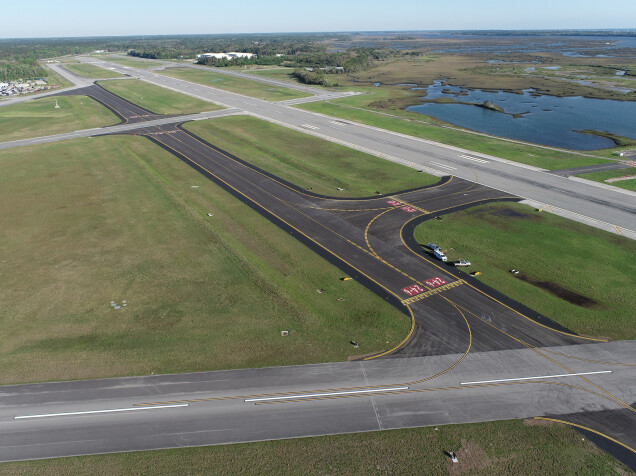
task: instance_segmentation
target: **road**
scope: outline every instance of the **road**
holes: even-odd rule
[[[466,206],[497,200],[518,200],[516,195],[457,177],[447,178],[434,186],[353,200],[315,195],[256,168],[183,130],[175,121],[159,124],[151,115],[96,86],[74,92],[94,96],[125,120],[137,122],[100,131],[141,135],[168,150],[409,315],[413,329],[399,346],[375,355],[364,356],[359,362],[183,375],[0,387],[0,460],[27,459],[66,455],[245,441],[416,426],[538,416],[548,416],[586,426],[617,441],[615,450],[635,448],[634,434],[615,422],[636,423],[636,414],[630,406],[635,400],[635,342],[603,343],[598,339],[575,335],[431,257],[403,231],[415,223]],[[246,402],[247,397],[267,399]],[[281,397],[293,391],[294,398]]]

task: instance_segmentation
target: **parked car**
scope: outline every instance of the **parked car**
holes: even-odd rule
[[[463,259],[461,259],[454,261],[453,264],[456,267],[466,267],[471,265],[471,262]]]
[[[441,252],[441,247],[433,243],[428,243],[427,247],[433,251],[440,250]]]
[[[434,249],[433,256],[436,258],[444,262],[448,261],[446,256],[441,249],[436,249],[435,251]]]

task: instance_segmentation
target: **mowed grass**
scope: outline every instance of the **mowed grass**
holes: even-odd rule
[[[636,304],[634,285],[636,281],[636,241],[612,234],[547,213],[538,212],[524,205],[509,203],[497,203],[485,205],[446,215],[443,221],[431,220],[416,227],[415,237],[419,244],[434,242],[446,250],[449,261],[461,258],[471,261],[470,271],[483,271],[478,279],[497,290],[576,332],[587,336],[604,336],[613,339],[636,339],[636,327],[634,323]],[[522,279],[536,283],[553,284],[591,300],[584,304],[575,304]],[[511,269],[521,270],[519,275],[510,274]],[[572,296],[577,303],[580,299]]]
[[[211,71],[184,67],[185,68],[167,68],[163,70],[157,71],[158,73],[227,91],[269,101],[279,101],[310,96],[310,94],[288,88],[280,87],[255,81],[245,79]]]
[[[76,64],[74,63],[64,64],[64,68],[80,76],[87,78],[95,79],[104,78],[114,78],[123,77],[125,76],[114,71],[99,67],[91,64],[82,63]]]
[[[159,114],[189,114],[222,109],[222,107],[184,94],[179,93],[139,80],[110,80],[98,82],[102,87],[146,109]]]
[[[563,150],[554,150],[488,137],[460,130],[454,126],[447,127],[440,121],[431,117],[402,110],[398,107],[379,110],[369,105],[374,102],[390,101],[405,95],[377,88],[366,90],[367,95],[329,101],[309,103],[295,106],[302,109],[357,122],[462,148],[550,170],[569,168],[611,162],[602,158],[584,156]]]
[[[578,177],[599,182],[618,187],[633,191],[636,191],[636,178],[629,179],[611,182],[609,183],[605,182],[605,180],[618,177],[636,176],[636,167],[632,167],[630,168],[590,173],[577,175]]]
[[[111,111],[92,99],[85,96],[60,96],[58,97],[46,97],[35,99],[21,103],[0,107],[0,138],[2,142],[35,137],[51,135],[79,130],[116,124],[121,121]],[[55,109],[56,100],[60,108]]]
[[[377,190],[385,193],[429,185],[438,182],[439,178],[419,172],[413,169],[284,127],[247,116],[228,117],[188,123],[185,128],[207,141],[262,169],[298,186],[319,194],[347,197],[361,197],[374,195]]]
[[[162,450],[7,463],[2,465],[3,475],[16,476],[36,474],[59,475],[100,475],[123,474],[150,475],[160,474],[173,475],[189,474],[268,475],[342,474],[347,475],[457,475],[462,474],[496,476],[544,474],[549,475],[630,475],[629,469],[566,426],[533,420],[528,425],[519,419],[468,425],[454,425],[341,435],[205,447]],[[451,463],[444,451],[456,451],[459,463]]]
[[[352,354],[364,354],[391,348],[404,338],[410,325],[408,317],[354,281],[342,282],[343,273],[283,231],[163,149],[142,137],[108,136],[0,151],[0,300],[2,304],[0,350],[0,383],[28,382],[279,365],[345,360]],[[115,311],[110,301],[123,305],[125,299],[127,306]],[[357,340],[361,347],[355,350],[348,341]]]

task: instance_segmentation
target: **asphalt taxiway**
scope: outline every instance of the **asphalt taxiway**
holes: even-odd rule
[[[184,130],[177,121],[160,123],[116,96],[90,91],[123,118],[140,120],[124,129],[112,127],[99,132],[135,134],[146,138],[175,155],[410,316],[412,325],[403,342],[394,348],[364,357],[358,362],[164,376],[0,387],[0,461],[95,453],[212,444],[416,426],[539,416],[568,421],[604,435],[605,440],[626,449],[635,448],[634,433],[612,424],[613,418],[600,419],[597,412],[620,413],[622,421],[636,423],[634,342],[603,343],[602,339],[577,336],[432,258],[404,232],[416,222],[461,208],[495,200],[518,200],[519,196],[456,175],[430,187],[355,199],[319,196],[250,165],[249,157],[237,158]]]

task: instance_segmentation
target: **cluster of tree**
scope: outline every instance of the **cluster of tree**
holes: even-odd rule
[[[321,85],[325,86],[329,86],[330,84],[325,75],[322,71],[318,69],[313,71],[309,71],[305,69],[300,68],[293,71],[292,76],[299,80],[301,82],[307,84]]]
[[[355,72],[367,69],[372,65],[374,61],[377,61],[400,55],[399,51],[392,49],[366,48],[352,48],[341,52],[331,52],[323,51],[311,53],[300,53],[288,59],[293,62],[293,66],[297,66],[317,68],[327,68],[324,72],[331,73],[346,73]],[[342,68],[343,69],[332,68],[328,68],[329,66]]]
[[[262,58],[273,57],[277,54],[292,55],[302,52],[312,52],[321,50],[325,48],[321,43],[323,36],[307,34],[303,35],[293,34],[263,34],[259,35],[207,36],[202,35],[183,37],[175,37],[140,39],[129,45],[129,55],[146,58],[157,59],[188,58],[196,58],[197,54],[210,52],[219,53],[237,51],[253,53]]]
[[[284,57],[270,56],[255,56],[251,58],[244,57],[232,58],[228,58],[202,57],[197,60],[197,64],[199,64],[217,67],[237,66],[254,65],[252,64],[263,65],[279,65],[284,61]]]
[[[28,63],[30,62],[6,61],[7,62],[2,61],[0,64],[0,82],[4,82],[13,81],[19,79],[34,79],[46,76],[45,70],[36,62]]]

